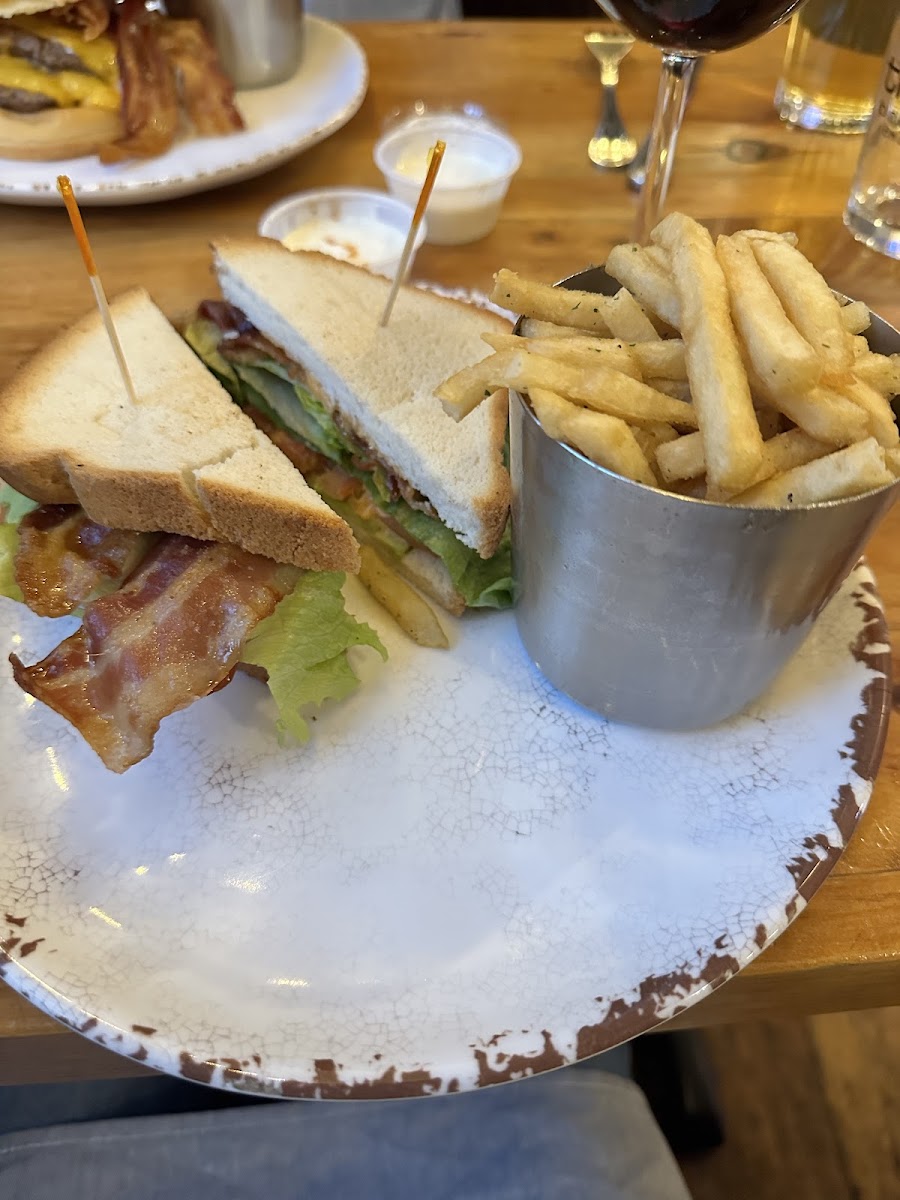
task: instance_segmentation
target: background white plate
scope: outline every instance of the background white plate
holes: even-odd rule
[[[294,78],[274,87],[239,92],[237,100],[248,128],[237,134],[215,138],[183,137],[168,153],[153,159],[106,167],[95,156],[50,163],[24,163],[0,158],[0,201],[39,205],[62,204],[56,189],[56,175],[69,174],[81,205],[122,205],[171,199],[254,177],[275,167],[338,130],[351,119],[361,105],[367,89],[368,71],[365,55],[356,40],[344,29],[319,17],[305,17],[305,53]]]
[[[53,1016],[121,1053],[192,1080],[291,1096],[382,1097],[467,1089],[558,1066],[640,1033],[707,995],[781,933],[837,859],[870,793],[886,730],[889,652],[885,622],[868,569],[858,567],[826,610],[803,648],[767,696],[741,717],[702,734],[659,734],[608,724],[555,693],[529,663],[509,614],[473,614],[452,626],[452,651],[422,651],[401,637],[350,580],[349,605],[381,629],[392,656],[386,666],[368,649],[357,652],[366,682],[352,699],[319,716],[309,746],[279,748],[268,693],[247,677],[164,722],[153,756],[120,778],[107,772],[69,725],[16,688],[8,670],[0,671],[0,968],[8,983]],[[34,661],[73,624],[43,620],[0,600],[0,650]]]

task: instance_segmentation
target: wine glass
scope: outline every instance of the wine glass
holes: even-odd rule
[[[596,0],[599,6],[638,38],[661,48],[663,53],[663,70],[651,132],[646,177],[641,193],[638,221],[637,239],[644,241],[661,216],[670,178],[677,141],[683,119],[690,80],[699,58],[709,53],[730,49],[753,39],[774,27],[790,15],[804,0],[688,0]]]

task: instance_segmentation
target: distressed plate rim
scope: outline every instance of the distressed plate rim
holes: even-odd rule
[[[805,854],[800,853],[786,865],[796,884],[782,918],[757,928],[757,938],[738,955],[713,952],[699,969],[649,977],[636,987],[639,998],[633,1003],[613,1001],[601,1022],[579,1029],[574,1058],[564,1058],[554,1045],[551,1033],[543,1030],[543,1049],[539,1054],[507,1055],[502,1065],[492,1065],[486,1050],[473,1047],[480,1074],[474,1088],[509,1082],[587,1058],[654,1029],[708,996],[750,963],[784,932],[825,880],[841,856],[867,806],[884,747],[890,713],[891,685],[891,652],[886,615],[871,571],[863,558],[850,574],[853,588],[845,601],[860,613],[856,637],[846,652],[873,673],[859,697],[860,708],[850,723],[845,752],[861,786],[842,784],[830,810],[841,844],[835,845],[823,833],[804,841]],[[155,1029],[134,1024],[129,1031],[73,1002],[38,978],[27,965],[29,943],[19,944],[16,959],[8,942],[0,942],[0,977],[39,1009],[74,1031],[125,1057],[195,1082],[243,1092],[307,1099],[382,1099],[427,1096],[442,1090],[441,1064],[399,1074],[388,1065],[380,1076],[349,1082],[343,1079],[333,1058],[315,1059],[312,1079],[289,1079],[265,1073],[260,1062],[205,1058],[194,1046],[175,1050],[154,1038]],[[443,1091],[460,1091],[458,1080],[451,1079]],[[723,944],[724,932],[712,945]]]

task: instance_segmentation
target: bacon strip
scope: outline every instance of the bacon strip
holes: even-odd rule
[[[117,57],[122,86],[122,113],[126,136],[101,150],[100,157],[104,163],[113,163],[136,157],[152,157],[162,154],[171,146],[179,126],[179,112],[176,86],[172,69],[160,46],[157,19],[145,8],[144,0],[123,0],[118,7],[117,38]]]
[[[244,129],[244,121],[234,102],[234,86],[222,69],[216,51],[199,21],[168,19],[159,26],[160,45],[177,79],[182,103],[198,134],[205,136],[219,136]]]
[[[110,19],[110,11],[106,0],[77,0],[61,12],[62,20],[67,24],[73,25],[81,30],[86,41],[91,41],[105,32],[108,27]]]
[[[295,586],[300,571],[233,547],[167,534],[120,590],[88,604],[81,628],[38,663],[28,668],[13,654],[10,659],[18,685],[73,723],[110,770],[120,773],[149,754],[161,719],[225,685],[237,665],[245,638]]]
[[[226,301],[203,300],[198,307],[198,315],[216,325],[225,335],[219,346],[220,352],[231,361],[243,362],[253,366],[259,354],[283,365],[291,375],[304,382],[307,373],[283,351],[262,334],[240,309]]]
[[[27,514],[19,524],[19,546],[15,561],[15,577],[27,606],[42,616],[59,617],[70,613],[111,585],[124,580],[146,553],[157,538],[153,535],[111,529],[91,521],[79,506],[50,505],[40,507]]]

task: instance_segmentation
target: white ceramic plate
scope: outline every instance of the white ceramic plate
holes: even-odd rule
[[[292,80],[269,88],[239,92],[237,100],[248,128],[238,134],[215,138],[184,137],[166,154],[153,159],[106,167],[94,156],[53,163],[22,163],[0,158],[0,201],[45,206],[62,203],[56,189],[57,174],[69,174],[81,205],[123,205],[171,199],[251,178],[275,167],[332,134],[349,121],[361,105],[367,89],[368,71],[365,55],[356,40],[342,28],[319,17],[305,17],[306,42],[303,62]]]
[[[320,715],[308,747],[279,748],[268,693],[248,677],[164,722],[153,756],[119,778],[107,772],[68,724],[15,688],[9,671],[0,671],[0,942],[0,970],[8,983],[53,1016],[120,1053],[192,1080],[289,1096],[384,1097],[469,1089],[552,1068],[633,1037],[709,994],[781,933],[834,864],[869,797],[886,729],[889,651],[885,622],[869,571],[860,565],[825,611],[804,647],[768,695],[742,717],[703,734],[659,734],[608,724],[553,691],[525,658],[511,614],[474,614],[451,626],[452,651],[426,651],[397,635],[350,580],[349,605],[381,630],[392,657],[386,666],[369,650],[357,652],[365,683],[352,699]],[[71,630],[72,621],[50,622],[0,600],[0,649],[33,661]]]

